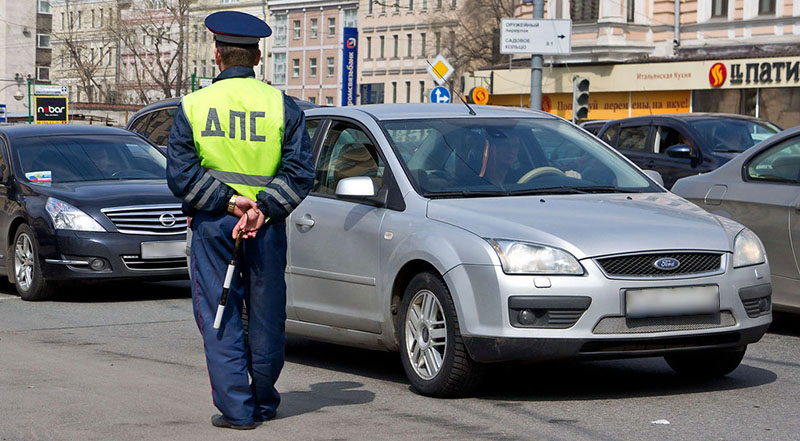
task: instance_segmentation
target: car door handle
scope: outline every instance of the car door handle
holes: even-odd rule
[[[295,223],[299,226],[310,228],[314,226],[315,222],[311,216],[307,214],[302,217],[295,219]]]

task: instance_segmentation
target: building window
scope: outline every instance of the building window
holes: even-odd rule
[[[313,104],[316,104],[316,97],[312,96],[308,98],[308,101]]]
[[[457,0],[452,0],[451,3],[451,8],[457,8]]]
[[[420,103],[424,103],[425,101],[425,81],[419,81],[419,86],[420,90],[419,101]]]
[[[314,18],[313,17],[310,21],[311,34],[310,38],[315,39],[318,37],[318,19]]]
[[[92,9],[91,12],[91,27],[94,28],[96,27],[96,14],[94,9]]]
[[[344,27],[349,27],[353,28],[357,27],[357,23],[358,11],[357,9],[345,9],[344,12]]]
[[[428,9],[428,0],[422,0],[422,9],[423,11]]]
[[[332,96],[327,96],[326,99],[326,105],[328,106],[332,106],[334,105],[333,98]]]
[[[77,16],[77,22],[76,26],[79,30],[81,28],[82,24],[82,11],[79,10]]]
[[[456,55],[456,38],[455,31],[451,30],[450,32],[449,30],[448,41],[449,49],[451,57]]]
[[[397,103],[397,82],[392,82],[392,103]]]
[[[637,0],[627,0],[627,22],[631,23],[635,22],[635,1]]]
[[[274,27],[275,33],[273,37],[273,47],[285,47],[287,43],[287,15],[276,15],[274,21]]]
[[[372,58],[371,49],[371,45],[372,37],[366,37],[366,59],[370,59]]]
[[[407,57],[412,57],[412,34],[407,34]]]
[[[436,3],[436,9],[442,9],[442,0],[437,0]]]
[[[292,78],[299,78],[300,72],[299,59],[293,59],[293,69]]]
[[[313,78],[317,76],[317,59],[315,58],[310,58],[309,71],[309,76]]]
[[[101,27],[103,26],[104,16],[104,10],[105,9],[101,8],[99,10],[99,26]]]
[[[373,2],[372,0],[368,0],[368,14],[373,14]]]
[[[394,13],[397,14],[399,13],[399,0],[395,0],[394,7]]]
[[[50,48],[50,35],[48,34],[37,34],[37,48]]]
[[[759,15],[774,15],[776,8],[776,4],[775,0],[759,0],[759,4],[758,11]]]
[[[420,56],[426,56],[426,33],[421,33],[421,39]]]
[[[300,20],[294,20],[293,23],[293,38],[296,39],[300,39],[301,37],[301,24]]]
[[[406,103],[410,103],[411,101],[411,83],[410,81],[406,81],[405,83],[406,87]]]
[[[65,27],[65,13],[62,12],[61,15],[61,29],[64,29]]]
[[[435,54],[437,54],[437,55],[441,53],[441,33],[439,32],[435,32],[434,37],[435,35]]]
[[[394,58],[398,58],[399,52],[398,54],[399,48],[399,36],[394,34],[393,39],[393,56]]]
[[[379,58],[382,59],[386,58],[385,57],[385,51],[384,53],[385,45],[385,38],[384,36],[380,36]]]
[[[727,17],[728,13],[728,0],[712,0],[712,9],[711,18],[722,17]]]
[[[386,1],[388,1],[389,0],[385,0],[381,2],[381,14],[384,14],[385,16],[386,10]]]
[[[49,67],[45,66],[37,66],[37,80],[42,81],[50,81],[49,71]]]
[[[329,77],[333,77],[335,73],[335,58],[333,57],[328,57],[327,60],[327,76]]]
[[[574,0],[570,2],[570,17],[573,22],[595,22],[598,20],[599,6],[599,2],[595,0]]]
[[[414,7],[414,0],[408,0],[408,9],[409,11],[413,11]]]
[[[50,1],[48,0],[38,0],[38,13],[46,14],[50,14],[51,12]]]
[[[286,84],[286,53],[273,53],[273,82],[276,84]]]
[[[336,30],[335,22],[335,18],[328,18],[328,36],[331,37],[335,36]]]

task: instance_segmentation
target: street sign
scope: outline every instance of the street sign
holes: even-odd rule
[[[53,96],[68,96],[67,86],[54,85],[34,84],[34,95]]]
[[[199,84],[200,88],[203,88],[209,86],[213,83],[213,78],[200,78],[199,80]]]
[[[357,81],[358,37],[358,29],[353,27],[344,27],[342,33],[343,37],[342,54],[342,77],[341,88],[342,106],[356,105],[357,92],[358,90]]]
[[[68,116],[67,97],[63,96],[36,96],[34,101],[36,110],[35,114],[36,118],[36,124],[67,124],[68,121],[67,116]]]
[[[571,20],[558,19],[554,20],[540,19],[502,19],[501,30],[501,45],[500,50],[502,54],[569,55],[571,50]]]
[[[6,104],[0,104],[0,123],[6,123],[7,121],[7,111]]]
[[[438,55],[428,67],[427,69],[429,73],[433,76],[436,83],[440,85],[444,83],[453,72],[454,71],[453,67],[442,55]]]
[[[441,86],[437,86],[431,91],[430,96],[430,103],[451,103],[451,97],[450,93],[447,88]]]
[[[484,105],[488,103],[489,99],[489,93],[487,89],[480,86],[478,86],[471,89],[469,93],[469,97],[471,102],[475,104]]]

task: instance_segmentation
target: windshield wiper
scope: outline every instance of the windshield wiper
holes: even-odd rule
[[[642,193],[642,190],[627,189],[611,186],[583,186],[577,188],[587,193]]]
[[[439,198],[449,198],[456,197],[465,198],[474,197],[497,196],[503,196],[507,193],[496,191],[483,191],[465,190],[463,191],[435,192],[424,192],[422,196],[434,199]]]
[[[527,189],[515,190],[505,193],[509,196],[531,195],[550,194],[586,194],[587,192],[582,190],[582,188],[565,186],[557,186],[553,187],[548,187]]]

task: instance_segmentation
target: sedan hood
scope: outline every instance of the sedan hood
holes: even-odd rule
[[[669,193],[650,193],[646,194],[604,194],[448,199],[431,200],[428,204],[428,217],[446,223],[459,227],[485,238],[510,239],[546,244],[567,250],[580,259],[612,254],[656,250],[709,250],[730,251],[731,242],[724,228],[716,218],[695,205]]]
[[[133,205],[174,204],[182,202],[173,195],[166,184],[166,180],[120,180],[118,181],[92,181],[61,183],[46,185],[28,184],[30,192],[54,197],[84,210]]]

